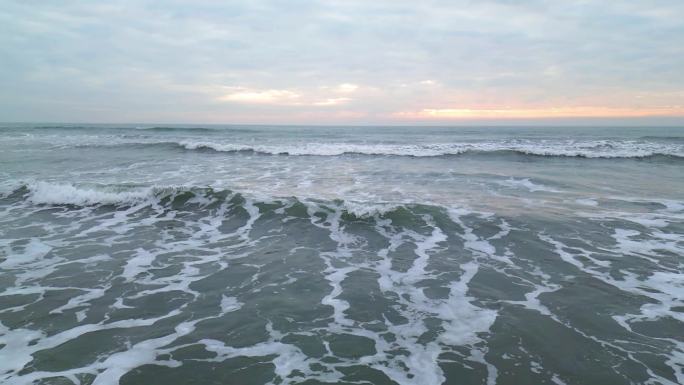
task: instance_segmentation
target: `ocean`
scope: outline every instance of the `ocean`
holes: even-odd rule
[[[194,384],[253,385],[376,384],[599,385],[684,383],[684,128],[632,127],[358,127],[3,124],[0,128],[0,383],[8,385],[39,384]]]

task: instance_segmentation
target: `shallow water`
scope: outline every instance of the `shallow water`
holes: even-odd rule
[[[0,134],[0,382],[8,384],[326,384],[679,384],[684,378],[684,128],[537,128],[170,126],[3,125]]]

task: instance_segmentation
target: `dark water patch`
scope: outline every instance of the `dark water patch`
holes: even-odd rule
[[[684,142],[684,136],[657,136],[647,135],[639,138],[639,139],[644,140],[656,140],[669,141],[680,142]]]

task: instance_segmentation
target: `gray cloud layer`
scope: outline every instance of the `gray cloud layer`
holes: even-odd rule
[[[0,9],[0,121],[248,122],[297,123],[447,121],[464,110],[485,111],[515,110],[524,116],[553,109],[591,117],[607,115],[659,115],[676,122],[684,106],[684,2],[678,0],[546,1],[454,1],[260,0],[239,2],[204,0],[191,2],[177,1],[50,2],[36,1],[5,1]],[[425,111],[436,111],[434,118],[426,117]],[[486,115],[497,119],[499,111]]]

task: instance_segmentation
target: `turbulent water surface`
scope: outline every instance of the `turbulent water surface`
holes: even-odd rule
[[[684,376],[684,128],[455,128],[166,126],[5,125],[0,128],[0,384],[32,384],[308,384],[579,384],[683,384]]]

